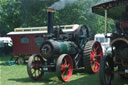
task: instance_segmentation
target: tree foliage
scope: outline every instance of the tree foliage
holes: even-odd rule
[[[0,36],[6,36],[6,33],[13,31],[14,28],[21,27],[33,27],[46,26],[47,24],[47,14],[46,9],[53,4],[57,0],[0,0]],[[54,23],[55,25],[68,24],[85,24],[90,27],[91,34],[99,33],[103,33],[104,31],[104,17],[99,16],[91,12],[91,7],[99,2],[103,1],[105,0],[77,0],[76,2],[71,5],[67,5],[64,9],[58,10],[56,10],[54,18],[55,22]],[[108,26],[110,32],[111,30],[111,29],[114,24],[115,23],[111,20],[109,20],[109,24]]]

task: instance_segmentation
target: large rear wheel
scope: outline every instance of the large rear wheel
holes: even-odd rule
[[[27,71],[30,78],[34,80],[40,80],[44,73],[42,68],[41,67],[44,63],[44,61],[40,55],[33,55],[29,58],[27,66]]]
[[[73,65],[71,56],[70,56],[67,54],[63,54],[58,58],[56,66],[56,72],[59,79],[60,80],[64,82],[65,82],[69,81],[72,75],[73,69]]]
[[[85,46],[83,50],[83,60],[85,69],[87,73],[94,73],[99,72],[100,64],[100,62],[102,58],[103,54],[101,44],[97,41],[96,41],[90,40],[92,41],[88,41]]]

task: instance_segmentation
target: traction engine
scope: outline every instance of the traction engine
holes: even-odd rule
[[[59,79],[60,80],[64,82],[68,81],[71,77],[73,72],[73,69],[76,69],[81,67],[85,67],[85,71],[88,73],[94,73],[99,72],[100,62],[101,59],[103,54],[102,51],[102,49],[100,43],[97,41],[90,40],[89,35],[88,27],[87,26],[83,24],[78,27],[72,32],[66,32],[71,30],[69,29],[62,29],[62,27],[57,26],[53,26],[54,11],[53,9],[49,9],[47,10],[48,14],[48,32],[45,36],[49,37],[48,38],[47,40],[43,42],[40,48],[40,55],[34,54],[30,57],[28,62],[27,69],[29,77],[34,80],[39,80],[44,74],[44,72],[55,72],[56,70],[56,73]]]
[[[103,16],[105,16],[105,33],[106,37],[107,37],[111,39],[111,44],[110,42],[111,47],[107,49],[107,55],[103,57],[101,61],[100,70],[99,72],[101,85],[112,85],[113,83],[112,81],[115,73],[117,73],[121,78],[125,78],[128,79],[128,0],[115,0],[111,1],[97,5],[93,7],[92,8],[93,12],[94,12]],[[116,31],[111,34],[111,36],[107,36],[107,17],[113,19],[115,21]]]

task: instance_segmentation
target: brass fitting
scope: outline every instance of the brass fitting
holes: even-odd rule
[[[54,9],[49,8],[48,7],[47,12],[54,12]]]

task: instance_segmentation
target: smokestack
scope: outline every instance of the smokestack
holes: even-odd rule
[[[53,32],[53,24],[54,14],[54,10],[50,8],[47,9],[48,15],[48,34],[54,33]]]

